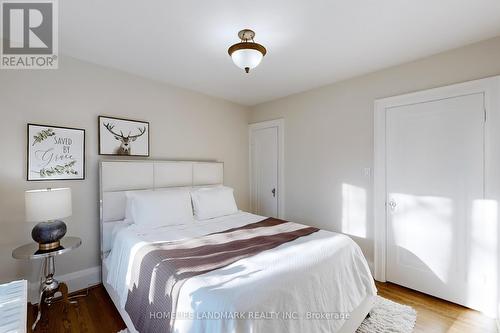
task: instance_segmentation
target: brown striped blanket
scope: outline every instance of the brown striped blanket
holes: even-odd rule
[[[185,240],[149,244],[142,247],[135,256],[132,274],[133,289],[128,292],[125,308],[138,332],[152,332],[170,333],[174,318],[151,319],[151,314],[158,313],[175,313],[177,300],[180,289],[185,281],[191,277],[203,274],[229,265],[241,259],[249,257],[304,236],[310,235],[320,229],[277,219],[269,218],[260,222],[249,224],[244,226]]]

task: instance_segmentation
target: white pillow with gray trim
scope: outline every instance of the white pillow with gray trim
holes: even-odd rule
[[[153,191],[140,191],[136,192],[129,198],[131,202],[131,212],[133,223],[143,226],[152,227],[157,227],[169,225],[176,225],[189,223],[194,221],[190,192],[186,187],[182,189],[177,189]]]
[[[223,186],[202,188],[191,191],[191,197],[194,211],[194,215],[197,220],[204,220],[233,214],[239,211],[238,210],[234,197],[234,191],[232,188]]]

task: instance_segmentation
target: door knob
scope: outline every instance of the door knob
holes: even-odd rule
[[[397,205],[396,201],[392,200],[390,200],[387,204],[392,211],[394,211]]]
[[[271,192],[274,198],[276,195],[276,190],[274,187]]]

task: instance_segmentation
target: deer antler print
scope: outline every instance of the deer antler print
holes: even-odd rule
[[[134,140],[143,135],[146,131],[146,127],[145,126],[142,128],[138,128],[139,132],[139,134],[131,136],[130,137],[130,133],[129,131],[129,136],[128,136],[129,138]]]
[[[124,138],[122,131],[121,134],[117,134],[117,133],[113,131],[113,128],[116,126],[109,124],[111,123],[106,123],[108,124],[103,124],[106,129],[118,139],[118,137]]]
[[[130,155],[130,148],[131,150],[130,144],[135,141],[138,137],[142,136],[146,131],[146,126],[142,128],[138,128],[140,134],[132,135],[130,131],[126,137],[121,130],[119,134],[113,130],[115,126],[110,123],[104,123],[103,126],[114,136],[116,140],[120,141],[120,147],[116,150],[116,154],[121,155]]]

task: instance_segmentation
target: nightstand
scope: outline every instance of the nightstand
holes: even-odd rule
[[[57,292],[61,292],[63,301],[68,303],[68,289],[66,283],[57,281],[54,277],[55,271],[55,257],[68,252],[79,247],[81,244],[81,239],[77,237],[65,237],[60,240],[60,246],[50,250],[39,250],[39,244],[35,243],[26,244],[15,249],[12,253],[13,258],[18,259],[27,259],[32,260],[39,259],[43,259],[43,270],[45,279],[40,286],[40,295],[38,305],[38,311],[36,320],[33,324],[32,329],[34,330],[41,317],[42,304],[45,303],[49,305],[53,302],[54,294]]]

